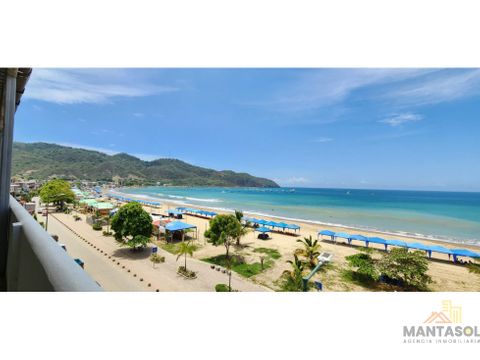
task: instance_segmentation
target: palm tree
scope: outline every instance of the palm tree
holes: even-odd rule
[[[286,291],[303,291],[303,281],[304,263],[300,260],[296,254],[294,254],[294,261],[290,260],[286,261],[291,265],[291,270],[286,270],[282,273],[282,277],[283,281],[281,285],[282,289]]]
[[[301,249],[297,249],[294,254],[304,257],[308,262],[310,267],[313,268],[316,266],[316,259],[320,254],[319,249],[320,251],[320,245],[317,240],[313,240],[311,235],[309,238],[304,238],[303,240],[299,239],[296,241],[301,243],[304,247]]]
[[[193,258],[193,253],[197,250],[197,246],[195,244],[191,244],[191,241],[186,241],[179,243],[177,251],[177,261],[183,254],[185,257],[185,270],[187,270],[187,255],[189,255]]]
[[[249,230],[248,228],[250,225],[251,224],[247,221],[245,221],[245,224],[241,225],[241,228],[238,233],[236,239],[236,245],[239,246],[240,246],[240,238],[248,234]],[[243,212],[238,210],[235,210],[235,216],[240,224],[242,224]]]

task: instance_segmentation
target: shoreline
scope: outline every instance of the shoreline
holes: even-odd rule
[[[415,233],[411,233],[400,231],[391,231],[359,226],[352,226],[305,219],[288,217],[286,216],[272,215],[254,211],[242,210],[245,215],[256,216],[260,216],[266,218],[266,220],[282,220],[296,223],[302,227],[315,226],[319,226],[330,227],[340,229],[352,230],[360,232],[366,232],[404,238],[428,241],[438,244],[448,244],[469,247],[476,250],[480,250],[480,244],[474,240],[458,240],[443,238],[437,236]],[[156,201],[168,206],[178,206],[185,205],[194,208],[205,210],[213,210],[225,213],[234,213],[234,209],[194,204],[186,202],[182,200],[176,200],[154,197],[146,195],[129,194],[116,189],[101,193],[104,195],[111,193],[123,196],[144,200]],[[318,228],[318,231],[323,230]]]

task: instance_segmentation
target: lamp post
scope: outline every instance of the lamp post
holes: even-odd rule
[[[48,231],[48,208],[49,204],[47,204],[46,209],[46,219],[45,226],[45,230]]]
[[[49,208],[49,204],[51,203],[47,203],[46,206],[46,215],[45,230],[48,231],[48,220]],[[66,195],[63,193],[55,195],[58,197]]]

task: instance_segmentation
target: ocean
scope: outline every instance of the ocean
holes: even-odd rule
[[[334,225],[385,232],[391,235],[400,234],[422,238],[480,245],[480,193],[451,192],[409,191],[302,188],[212,188],[190,187],[146,187],[120,189],[124,193],[166,201],[181,205],[200,206],[218,210],[230,210],[237,209],[258,217],[264,215],[285,219],[291,222],[300,221],[319,223],[319,229]]]

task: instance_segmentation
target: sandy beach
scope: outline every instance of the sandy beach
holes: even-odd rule
[[[257,248],[264,247],[278,250],[282,256],[270,269],[248,279],[248,280],[276,290],[275,282],[289,265],[285,262],[293,257],[293,252],[301,245],[295,240],[311,236],[317,238],[318,230],[327,229],[337,232],[343,232],[360,234],[366,236],[380,236],[379,233],[332,226],[320,226],[304,222],[294,222],[301,227],[298,236],[287,235],[274,232],[269,240],[259,240],[253,231],[249,232],[242,240],[242,248],[235,251],[244,256],[248,262],[259,262],[259,254],[252,251]],[[434,282],[430,287],[432,291],[480,291],[480,276],[470,273],[466,266],[453,264],[445,254],[432,253],[432,258],[429,262],[429,274]],[[346,244],[346,240],[341,239],[335,244],[324,238],[321,242],[321,250],[333,254],[333,265],[329,271],[319,273],[313,278],[322,281],[325,291],[372,291],[354,284],[347,283],[341,279],[341,270],[346,266],[345,257],[357,253],[364,244],[354,241],[350,246]],[[202,246],[193,256],[198,259],[224,254],[224,247],[216,247],[206,242],[203,233],[207,229],[209,220],[194,216],[186,215],[183,220],[198,227],[198,243]],[[479,247],[470,245],[454,244],[431,240],[420,240],[414,237],[397,236],[381,236],[411,242],[421,242],[425,244],[434,244],[452,248],[468,248],[479,252]],[[163,212],[168,209],[175,208],[178,204],[163,201],[161,207],[154,209],[154,212]],[[369,244],[371,248],[383,250],[383,245],[375,244]],[[267,220],[279,220],[273,218],[261,217]],[[147,211],[152,212],[152,208],[144,207]],[[190,206],[199,209],[207,209],[197,206]],[[134,198],[133,194],[126,196]],[[381,256],[379,252],[376,256]]]

